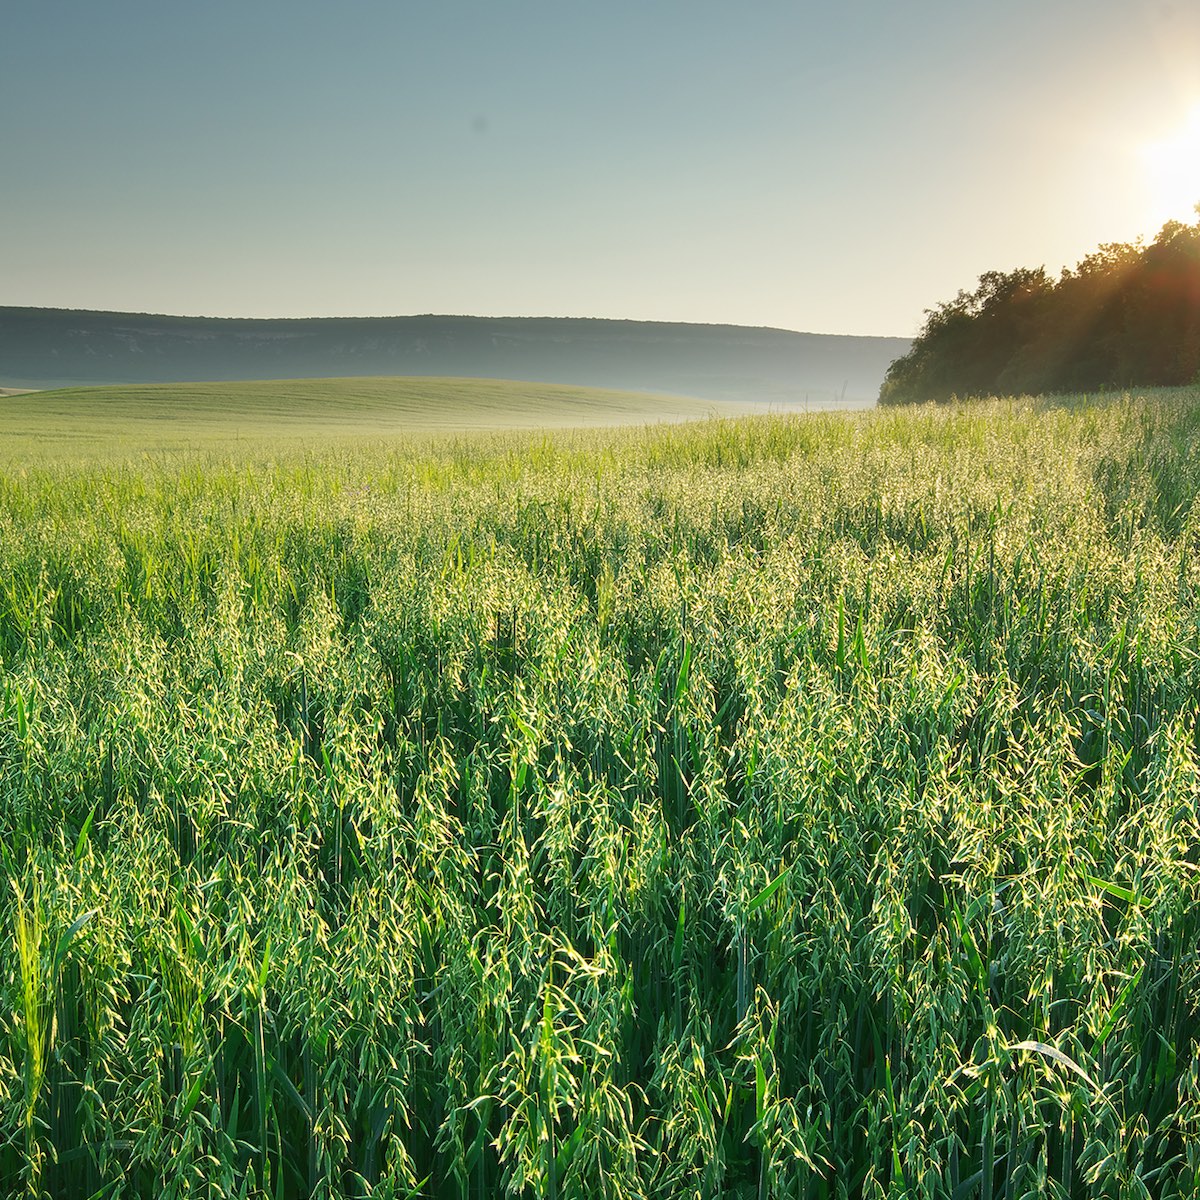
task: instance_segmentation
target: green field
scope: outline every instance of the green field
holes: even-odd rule
[[[288,441],[469,429],[538,429],[639,424],[745,413],[748,407],[733,403],[602,389],[481,379],[357,377],[353,378],[102,386],[0,395],[0,436],[13,456],[35,455],[47,440],[70,443],[90,455],[103,448],[185,448],[264,438]]]
[[[0,1032],[0,1193],[31,1196],[484,1197],[1193,1197],[1200,1193],[1200,505],[1200,391],[603,429],[387,437],[394,394],[354,380],[337,415],[266,384],[259,418],[231,432],[226,387],[152,391],[155,413],[177,413],[182,434],[149,432],[134,391],[15,397],[0,404]],[[278,406],[297,436],[275,438],[262,414]]]

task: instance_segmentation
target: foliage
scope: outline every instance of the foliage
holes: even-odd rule
[[[0,467],[0,937],[0,1193],[56,1196],[1193,1197],[1200,1186],[1200,818],[1199,395],[1193,391],[1137,398],[747,420],[626,431],[228,448],[181,455],[9,458]]]
[[[1170,386],[1190,384],[1200,376],[1200,219],[1194,225],[1168,221],[1151,244],[1106,244],[1052,282],[1042,268],[985,273],[976,289],[928,311],[925,325],[909,353],[892,363],[880,393],[880,404],[898,404],[972,396],[1067,393],[1134,386]]]

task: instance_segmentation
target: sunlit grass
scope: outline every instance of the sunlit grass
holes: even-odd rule
[[[1200,1186],[1199,1006],[1200,588],[1200,394],[1182,393],[563,432],[263,439],[122,456],[110,446],[0,443],[0,937],[0,1191],[48,1195],[844,1197],[1194,1196]]]

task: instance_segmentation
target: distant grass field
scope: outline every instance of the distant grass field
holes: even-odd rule
[[[325,379],[107,386],[0,395],[0,439],[12,442],[65,441],[89,449],[103,446],[174,447],[267,437],[286,440],[474,429],[518,429],[610,426],[696,419],[715,414],[732,415],[746,410],[734,404],[661,395],[499,380],[406,377]]]
[[[371,415],[359,436],[322,416],[305,439],[280,440],[273,417],[242,441],[119,457],[109,432],[138,419],[50,396],[71,436],[0,445],[0,1196],[621,1200],[1195,1200],[1200,1178],[1200,391],[587,430],[382,436]],[[263,404],[281,420],[305,409],[268,384]],[[227,429],[229,394],[219,388],[213,427]]]

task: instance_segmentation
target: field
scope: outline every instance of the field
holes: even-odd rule
[[[0,986],[0,1192],[33,1196],[724,1197],[1192,1197],[1200,1193],[1200,605],[1200,391],[535,433],[321,437],[321,418],[284,443],[213,418],[212,438],[142,430],[132,410],[102,430],[69,408],[55,438],[6,436],[0,443]]]
[[[744,413],[751,409],[736,403],[548,384],[473,379],[356,377],[340,379],[258,380],[244,382],[151,384],[75,388],[6,395],[0,390],[0,434],[13,458],[33,456],[51,439],[89,455],[135,448],[155,452],[213,447],[231,442],[270,439],[275,443],[469,429],[538,429],[648,423]]]

